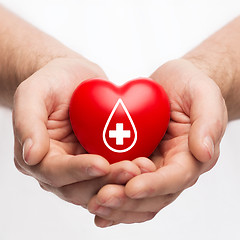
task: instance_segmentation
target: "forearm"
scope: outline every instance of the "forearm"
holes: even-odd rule
[[[197,47],[182,57],[191,61],[195,65],[202,70],[208,75],[217,83],[221,90],[227,106],[228,112],[229,120],[240,118],[240,16],[211,36]]]
[[[20,83],[51,60],[60,57],[80,57],[78,55],[53,38],[37,29],[20,18],[0,6],[0,104],[10,107],[12,106],[12,101],[15,90]]]

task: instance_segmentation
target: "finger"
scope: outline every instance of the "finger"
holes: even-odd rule
[[[152,219],[155,217],[156,213],[148,212],[119,212],[115,211],[111,212],[111,210],[107,216],[100,216],[96,215],[95,218],[95,222],[96,226],[104,228],[105,227],[107,227],[121,223],[130,224],[135,223],[139,223],[151,220]]]
[[[131,199],[125,194],[125,190],[124,186],[110,184],[105,186],[99,191],[97,195],[92,198],[88,205],[88,210],[92,213],[97,214],[97,210],[100,206],[114,210],[123,211],[128,212],[126,211],[139,212],[158,212],[165,207],[174,201],[180,194],[180,192],[173,194],[169,194],[155,197],[151,198],[139,199]]]
[[[202,165],[199,161],[195,160],[189,152],[176,154],[171,160],[171,163],[168,164],[154,172],[144,174],[137,176],[129,181],[126,186],[125,191],[128,197],[135,199],[144,198],[155,197],[161,195],[176,193],[185,189],[193,185],[196,181],[201,173],[202,169]]]
[[[38,165],[34,166],[30,166],[25,163],[22,158],[21,151],[21,147],[18,141],[15,140],[14,150],[15,154],[16,166],[19,170],[23,171],[40,181],[53,186],[58,187],[80,181],[83,181],[106,175],[110,169],[110,165],[108,161],[102,157],[98,155],[82,154],[74,156],[72,155],[54,155],[50,151],[45,157]],[[56,147],[52,143],[52,150]]]
[[[18,88],[16,92],[14,97],[13,120],[14,131],[15,135],[19,141],[23,149],[22,155],[25,162],[30,165],[34,165],[40,162],[47,153],[49,148],[49,138],[46,126],[48,116],[45,104],[44,103],[44,97],[42,96],[40,91],[36,91],[37,87],[33,83],[29,83],[26,79],[26,82],[23,82]]]
[[[142,157],[140,157],[135,159],[131,162],[134,162],[140,169],[142,174],[143,173],[144,173],[156,171],[156,169],[157,169],[155,164],[148,158]]]
[[[23,161],[22,154],[22,148],[17,138],[15,136],[14,139],[14,162],[15,166],[17,169],[19,171],[24,174],[29,175],[30,175],[28,171],[28,165]],[[26,167],[27,165],[27,169]]]
[[[113,183],[118,184],[125,184],[132,178],[140,173],[139,168],[133,163],[129,161],[123,161],[110,165],[110,172],[106,176],[86,181],[79,182],[61,187],[55,187],[48,185],[44,185],[48,190],[52,192],[58,196],[62,199],[69,202],[86,207],[90,199],[98,192],[100,188],[107,184]]]
[[[214,155],[214,152],[222,137],[224,133],[227,122],[227,117],[225,104],[223,98],[219,89],[216,85],[210,78],[194,84],[201,85],[200,87],[196,86],[192,89],[190,89],[192,93],[191,96],[191,103],[190,118],[192,123],[189,135],[189,146],[190,150],[197,159],[202,162],[206,162],[212,159]]]
[[[48,184],[54,187],[62,187],[62,186],[99,177],[104,176],[110,171],[110,166],[107,160],[99,155],[87,154],[82,154],[74,156],[70,155],[66,155],[46,156],[40,164],[31,167],[31,171],[33,176],[40,181]]]

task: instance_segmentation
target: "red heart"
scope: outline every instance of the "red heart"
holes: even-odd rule
[[[141,78],[130,81],[122,86],[116,86],[109,82],[99,79],[93,79],[82,82],[75,90],[72,97],[69,110],[70,114],[70,119],[74,133],[79,141],[86,151],[92,154],[98,154],[104,157],[111,163],[123,160],[132,160],[138,157],[148,157],[155,149],[164,135],[167,129],[170,117],[170,108],[167,95],[161,86],[150,79]]]

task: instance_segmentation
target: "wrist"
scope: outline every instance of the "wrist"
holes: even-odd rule
[[[184,59],[189,61],[208,76],[217,84],[221,91],[223,97],[225,101],[227,107],[229,120],[237,119],[239,114],[235,109],[235,100],[234,93],[235,89],[234,88],[237,77],[237,71],[236,62],[233,57],[234,55],[228,52],[224,52],[222,48],[220,52],[212,52],[208,51],[204,52],[198,51],[200,52],[191,52],[182,57]]]
[[[2,77],[8,80],[8,84],[6,80],[6,84],[4,90],[6,91],[1,91],[2,95],[1,104],[7,107],[12,108],[14,94],[17,88],[22,82],[28,78],[37,71],[53,60],[63,58],[80,58],[82,59],[81,55],[74,53],[69,50],[62,49],[62,51],[59,50],[57,54],[53,54],[47,53],[44,56],[37,52],[31,52],[31,55],[25,56],[27,55],[23,53],[20,57],[20,55],[12,58],[14,59],[9,59],[8,64],[9,68],[5,70],[5,75],[2,71]]]
[[[211,54],[204,56],[204,54],[199,54],[191,53],[191,52],[187,54],[182,58],[189,61],[213,80],[219,87],[222,93],[223,98],[227,101],[229,97],[229,95],[231,95],[232,88],[236,73],[234,60],[230,58],[225,54],[220,55],[216,53],[215,56],[211,53]]]
[[[46,42],[47,45],[40,48],[37,45],[36,48],[31,48],[31,52],[25,51],[27,49],[23,49],[23,50],[22,54],[19,54],[12,60],[13,62],[12,68],[15,73],[15,79],[13,79],[15,87],[16,87],[23,81],[29,77],[34,73],[43,67],[51,61],[55,59],[64,58],[83,58],[82,56],[69,49],[56,40],[52,39],[48,42]],[[55,44],[59,46],[51,46],[55,43]]]
[[[239,30],[240,24],[240,17],[238,17],[232,21],[207,39],[194,49],[183,57],[184,59],[188,60],[214,80],[219,87],[225,100],[228,112],[229,121],[240,118],[240,63],[239,65],[240,57],[240,49],[239,44],[240,34]]]
[[[77,58],[81,56],[73,52],[58,41],[50,36],[42,32],[15,15],[0,6],[0,19],[2,23],[0,27],[0,50],[1,54],[0,59],[0,104],[11,108],[14,93],[19,84],[45,65],[52,60],[58,58]]]

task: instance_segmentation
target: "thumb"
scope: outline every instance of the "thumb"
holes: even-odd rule
[[[191,126],[189,136],[189,148],[192,153],[199,161],[203,162],[207,162],[213,158],[215,153],[218,154],[219,144],[224,133],[226,127],[227,121],[227,112],[224,100],[220,91],[217,85],[210,79],[206,79],[206,81],[201,81],[192,91],[190,103],[191,104],[190,111]]]
[[[22,156],[24,161],[29,165],[35,165],[39,163],[44,157],[47,153],[49,149],[49,136],[47,131],[46,124],[48,117],[47,110],[44,102],[44,98],[40,96],[40,92],[32,89],[32,86],[29,86],[28,83],[22,83],[18,88],[16,92],[14,97],[13,118],[13,123],[14,133],[19,142],[22,147]]]

